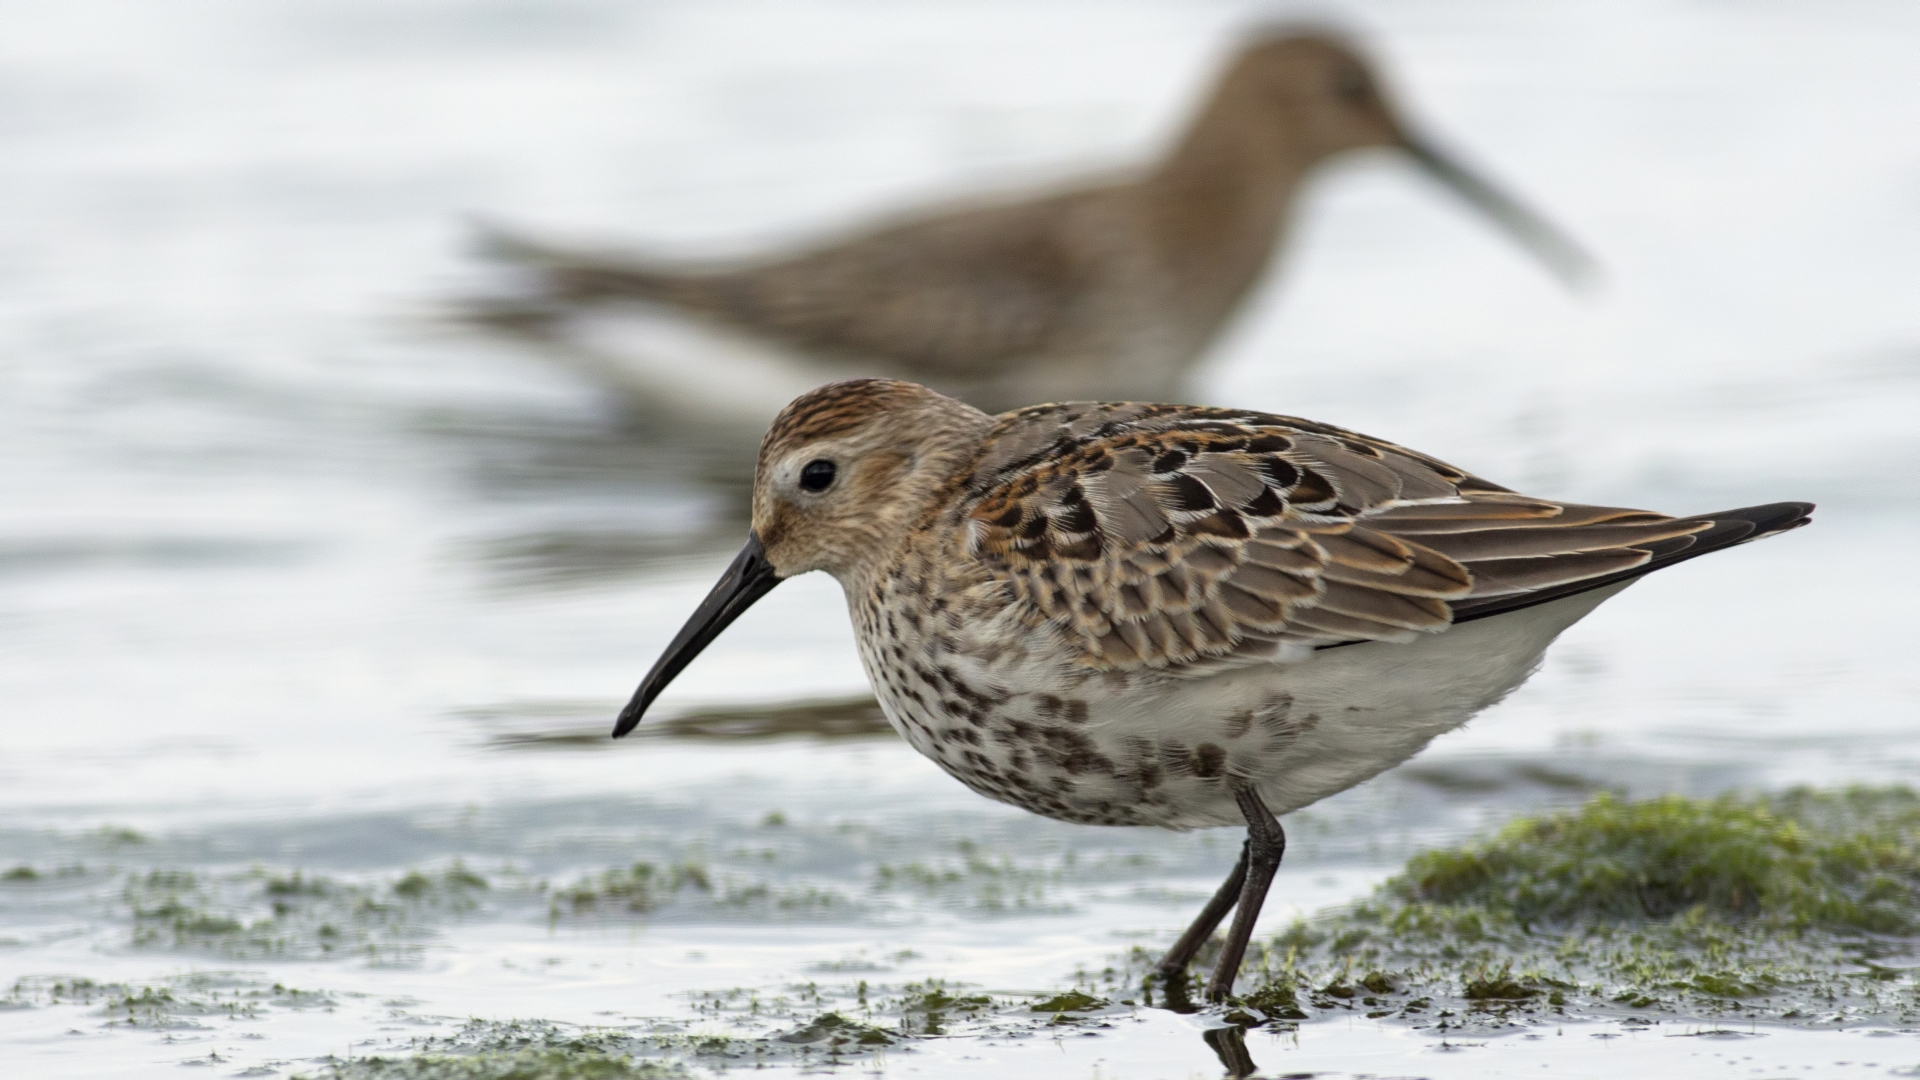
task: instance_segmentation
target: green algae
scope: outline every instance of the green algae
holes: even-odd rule
[[[295,1080],[677,1080],[691,1075],[677,1063],[636,1060],[630,1057],[594,1051],[573,1052],[555,1049],[525,1049],[460,1055],[427,1054],[398,1057],[369,1057],[331,1063],[322,1074],[298,1074]]]
[[[1632,804],[1601,795],[1576,812],[1515,822],[1483,845],[1416,855],[1388,888],[1398,900],[1456,907],[1475,906],[1527,925],[1666,918],[1695,909],[1722,919],[1762,918],[1772,925],[1890,934],[1911,933],[1920,917],[1920,851],[1912,843],[1920,823],[1920,799],[1905,791],[1857,792],[1821,797],[1804,792],[1779,800],[1661,798]],[[1817,809],[1818,825],[1803,819]]]
[[[1063,875],[1056,869],[1024,865],[1007,856],[991,857],[980,854],[971,844],[961,841],[959,859],[952,861],[917,861],[901,864],[879,864],[873,870],[872,887],[875,892],[910,892],[931,898],[947,900],[954,906],[982,915],[1014,911],[1064,910],[1063,906],[1049,901],[1048,886],[1058,882]]]
[[[1292,1020],[1353,1011],[1433,1027],[1500,1026],[1568,1015],[1721,1017],[1833,1024],[1868,1018],[1906,1023],[1920,1018],[1920,984],[1906,964],[1920,939],[1920,795],[1903,788],[1796,791],[1773,797],[1663,798],[1631,802],[1603,795],[1574,810],[1518,820],[1483,842],[1418,855],[1365,901],[1292,926],[1267,944],[1250,974],[1257,989],[1244,1000],[1268,1019]]]
[[[148,837],[134,829],[120,826],[104,825],[82,836],[82,841],[111,849],[130,846],[144,845],[150,842]]]
[[[477,895],[490,889],[488,880],[457,863],[432,873],[414,869],[386,883],[343,881],[303,872],[220,874],[163,869],[126,874],[120,897],[132,920],[131,943],[137,947],[203,952],[233,959],[359,957],[383,963],[405,963],[417,959],[432,920],[476,910]]]
[[[1087,856],[1068,850],[1040,855],[1003,853],[976,839],[958,837],[908,843],[843,822],[824,830],[774,812],[758,820],[758,827],[718,845],[695,844],[630,864],[557,879],[546,900],[551,921],[700,916],[847,919],[921,907],[928,902],[972,916],[990,918],[1011,914],[1062,913],[1075,909],[1066,899],[1089,881],[1133,882],[1153,860],[1137,852]],[[837,851],[833,860],[821,860],[810,848],[824,838]]]
[[[1069,849],[1051,858],[989,853],[975,840],[960,838],[952,841],[951,855],[943,851],[900,863],[879,862],[870,869],[870,892],[882,896],[908,895],[934,900],[951,909],[987,917],[1011,913],[1068,913],[1075,907],[1057,894],[1077,884],[1095,880],[1133,881],[1154,861],[1142,853],[1110,853],[1086,858]]]
[[[856,910],[861,905],[839,889],[800,881],[773,882],[737,874],[718,875],[701,863],[689,860],[676,863],[637,862],[627,867],[584,876],[551,892],[548,915],[555,921],[568,917],[628,914],[653,915],[690,901],[701,904],[709,914],[807,916],[842,914]]]
[[[108,1027],[147,1029],[161,1031],[198,1028],[200,1019],[252,1020],[274,1010],[334,1009],[338,1001],[330,994],[293,988],[231,973],[198,972],[155,980],[131,982],[101,982],[74,976],[27,976],[16,981],[0,999],[0,1005],[18,1008],[36,1008],[57,1005],[93,1006]]]
[[[1308,1014],[1302,1010],[1297,987],[1287,982],[1271,980],[1241,1000],[1241,1004],[1258,1010],[1267,1018],[1282,1020],[1300,1020],[1308,1018]]]
[[[659,1019],[625,1027],[582,1027],[547,1021],[467,1021],[456,1033],[412,1039],[404,1050],[329,1062],[329,1072],[307,1080],[493,1080],[497,1078],[644,1078],[648,1080],[686,1077],[688,1064],[714,1069],[756,1068],[778,1063],[831,1065],[891,1047],[902,1036],[847,1014],[852,1009],[819,1008],[827,997],[802,990],[797,999],[740,990],[708,995],[698,1010],[710,1021],[694,1025]],[[722,999],[738,1010],[726,1030],[715,1030],[711,1022],[730,1010],[716,1005]],[[537,1067],[549,1071],[520,1073],[511,1069]]]
[[[659,1028],[644,1038],[653,1050],[715,1065],[769,1064],[780,1060],[829,1063],[889,1051],[911,1053],[918,1042],[932,1038],[1018,1038],[1068,1025],[1099,1029],[1133,1013],[1133,1002],[1116,1004],[1078,989],[1049,995],[985,993],[964,985],[932,979],[893,985],[803,983],[775,990],[734,989],[693,994],[701,1033],[664,1034]]]
[[[614,907],[637,913],[653,913],[663,908],[683,889],[712,894],[714,884],[704,866],[691,862],[664,866],[642,861],[621,870],[604,871],[556,892],[553,902],[555,914],[559,914],[563,903],[573,914]]]
[[[452,866],[434,876],[412,869],[390,886],[396,896],[414,900],[440,895],[459,897],[466,891],[487,890],[490,886],[485,878],[468,870],[457,860]]]
[[[849,1019],[837,1012],[829,1011],[813,1018],[803,1025],[777,1037],[779,1041],[791,1044],[811,1044],[822,1043],[835,1050],[848,1046],[869,1047],[892,1045],[899,1036],[890,1034],[877,1027]]]
[[[1106,1006],[1109,1002],[1104,999],[1076,990],[1070,990],[1032,1005],[1031,1009],[1037,1012],[1063,1013],[1068,1012],[1085,1011]]]
[[[530,1061],[545,1055],[590,1062],[623,1059],[639,1065],[669,1063],[711,1071],[796,1065],[803,1071],[828,1069],[890,1053],[910,1053],[924,1039],[1021,1037],[1070,1025],[1097,1029],[1133,1011],[1077,989],[1054,995],[990,994],[935,979],[880,987],[862,980],[843,984],[799,983],[777,988],[737,988],[691,993],[692,1019],[653,1018],[617,1027],[583,1028],[549,1021],[468,1021],[457,1033],[412,1039],[401,1056],[385,1051],[378,1067],[393,1069],[400,1062],[520,1055]],[[378,1072],[367,1057],[335,1062],[327,1078],[434,1077],[438,1073]]]

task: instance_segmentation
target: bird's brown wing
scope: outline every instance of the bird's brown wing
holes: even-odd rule
[[[783,258],[712,270],[680,270],[629,259],[564,250],[497,235],[489,247],[494,255],[519,263],[539,275],[549,303],[625,298],[658,302],[781,345],[852,362],[879,361],[896,373],[935,381],[987,377],[1050,348],[1075,318],[1091,282],[1087,261],[1075,254],[1073,217],[1104,197],[1098,188],[1029,202],[989,205],[901,222]]]
[[[1035,621],[1051,624],[1091,668],[1200,671],[1277,655],[1290,646],[1310,648],[1360,641],[1402,641],[1445,629],[1468,612],[1510,598],[1568,592],[1676,554],[1715,522],[1636,510],[1565,504],[1524,496],[1397,445],[1311,421],[1249,412],[1162,405],[1077,404],[1042,406],[1005,414],[976,469],[963,511],[969,552],[1005,580]]]

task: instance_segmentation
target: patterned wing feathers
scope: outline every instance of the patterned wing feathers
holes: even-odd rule
[[[1457,558],[1418,543],[1410,543],[1371,529],[1357,527],[1345,534],[1315,536],[1315,543],[1330,554],[1331,558],[1321,575],[1327,580],[1399,594],[1445,599],[1470,594],[1474,578]],[[1392,541],[1405,552],[1401,558],[1389,562],[1376,547],[1364,546],[1375,539]],[[1340,552],[1358,547],[1372,557],[1342,558]]]
[[[1007,415],[983,452],[963,507],[969,551],[1006,580],[1014,595],[1079,649],[1089,667],[1202,671],[1277,651],[1364,640],[1406,640],[1451,626],[1459,602],[1552,589],[1634,568],[1687,545],[1712,523],[1623,509],[1559,504],[1516,494],[1413,451],[1323,425],[1281,417],[1174,406],[1082,404],[1038,407]]]

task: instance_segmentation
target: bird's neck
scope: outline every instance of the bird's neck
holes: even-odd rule
[[[1211,327],[1226,317],[1265,271],[1286,225],[1290,205],[1303,178],[1321,156],[1291,134],[1299,127],[1283,116],[1239,106],[1230,99],[1211,102],[1165,157],[1140,181],[1141,211],[1161,265],[1192,317]]]

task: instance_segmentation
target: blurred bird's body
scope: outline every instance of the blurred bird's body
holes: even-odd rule
[[[1181,400],[1190,373],[1270,264],[1300,183],[1317,164],[1343,152],[1370,147],[1398,147],[1496,218],[1560,271],[1578,274],[1585,258],[1548,226],[1409,132],[1390,106],[1369,69],[1347,45],[1325,36],[1296,34],[1256,40],[1232,60],[1189,125],[1160,160],[1132,176],[1036,195],[933,208],[796,252],[714,267],[676,266],[552,247],[496,233],[490,250],[519,270],[518,289],[469,308],[477,321],[535,339],[592,368],[659,413],[763,427],[787,400],[822,382],[859,374],[913,379],[992,411],[1053,399]]]
[[[1178,974],[1230,907],[1242,909],[1209,993],[1226,993],[1285,840],[1276,818],[1392,768],[1522,684],[1559,633],[1646,572],[1806,523],[1809,504],[1785,503],[1689,517],[1555,502],[1519,494],[1409,449],[1323,424],[1251,411],[1124,403],[1043,405],[992,416],[913,384],[863,378],[814,390],[783,411],[761,445],[749,544],[643,682],[614,732],[625,735],[669,681],[740,612],[787,576],[825,569],[843,584],[865,668],[888,718],[908,742],[974,791],[1060,821],[1182,829],[1246,823],[1251,841],[1239,867],[1162,968]]]

